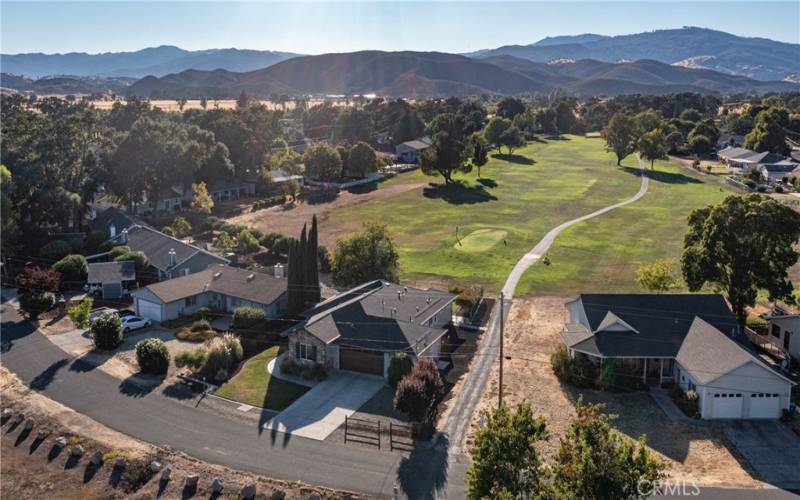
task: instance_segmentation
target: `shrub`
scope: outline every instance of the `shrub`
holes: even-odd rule
[[[176,237],[181,238],[188,236],[192,230],[192,226],[186,218],[180,216],[176,216],[172,222],[171,227]]]
[[[169,236],[175,237],[177,236],[175,230],[170,226],[164,226],[161,230],[162,233]]]
[[[775,187],[775,192],[780,194],[784,192],[784,190],[782,186],[779,185]]]
[[[314,380],[321,381],[327,379],[327,370],[323,364],[319,363],[307,363],[302,368],[301,375],[304,379],[309,380]]]
[[[36,267],[26,267],[16,276],[15,281],[20,293],[25,293],[26,291],[35,292],[42,292],[47,291],[54,292],[58,291],[60,280],[60,273],[51,269]]]
[[[444,386],[436,366],[430,358],[423,358],[417,362],[409,374],[400,381],[396,389],[394,400],[394,407],[409,417],[411,421],[430,423],[434,422],[437,412],[436,408]]]
[[[258,251],[260,246],[257,239],[253,235],[250,231],[246,229],[242,229],[238,234],[236,239],[237,241],[236,250],[241,254],[247,254],[252,253]]]
[[[75,285],[86,280],[88,273],[88,264],[85,257],[83,255],[75,254],[71,254],[64,257],[53,265],[53,269],[61,274],[62,283],[67,282]]]
[[[217,332],[212,329],[204,330],[193,330],[189,327],[183,327],[176,332],[175,337],[179,340],[193,342],[203,342],[211,339],[215,337]]]
[[[131,248],[126,245],[119,245],[115,246],[109,250],[109,258],[112,260],[116,260],[117,257],[127,254],[131,252]]]
[[[123,342],[123,330],[120,317],[115,312],[106,312],[95,319],[91,329],[94,344],[97,348],[107,350],[115,349]]]
[[[767,321],[761,318],[756,317],[752,317],[746,319],[746,326],[748,327],[760,335],[764,335],[768,334],[768,325]]]
[[[578,356],[574,358],[570,357],[566,347],[562,345],[557,348],[551,355],[551,365],[556,376],[562,381],[579,388],[591,387],[597,375],[597,370],[590,360],[583,356]]]
[[[206,330],[211,329],[211,325],[210,324],[207,320],[203,319],[194,322],[190,327],[191,331],[202,331]]]
[[[300,363],[293,357],[289,356],[284,356],[281,362],[280,368],[283,373],[290,375],[299,375],[302,371],[302,367]]]
[[[91,297],[87,297],[78,304],[68,309],[68,315],[72,321],[76,328],[88,328],[89,325],[90,313],[93,306],[93,300]]]
[[[755,182],[751,180],[748,180],[744,183],[751,189],[755,189],[757,185]]]
[[[285,200],[285,196],[274,196],[258,200],[254,203],[252,207],[252,211],[255,211],[283,204]]]
[[[72,249],[69,243],[63,240],[54,240],[43,246],[39,251],[39,256],[44,259],[55,262],[60,260],[71,253]]]
[[[472,285],[474,286],[469,286],[459,292],[458,296],[456,300],[459,306],[466,309],[472,307],[475,303],[482,295],[482,290],[480,287]]]
[[[256,326],[260,322],[264,321],[266,318],[265,312],[261,309],[249,307],[238,307],[234,310],[232,327],[235,329],[250,329]]]
[[[41,314],[53,308],[56,303],[56,296],[51,292],[47,292],[28,291],[19,295],[20,308],[27,314],[30,319],[36,319]]]
[[[180,368],[187,368],[194,372],[199,371],[204,365],[208,355],[208,351],[202,347],[197,349],[181,352],[175,358],[175,365]]]
[[[400,380],[410,373],[413,367],[413,363],[406,353],[395,353],[391,359],[388,369],[388,382],[391,387],[396,387]]]
[[[200,226],[201,230],[204,231],[219,230],[224,221],[218,217],[214,216],[208,216],[203,221]]]
[[[243,349],[238,338],[231,334],[226,334],[222,337],[216,337],[210,340],[207,344],[207,358],[202,371],[207,376],[213,377],[217,380],[222,380],[218,376],[221,371],[229,372],[243,357]]]
[[[332,256],[329,250],[323,245],[319,245],[317,250],[319,263],[319,270],[324,273],[330,273],[332,269]]]
[[[210,308],[206,307],[202,307],[198,309],[196,313],[198,317],[204,320],[210,320],[212,316],[212,312]]]
[[[137,272],[141,272],[145,270],[150,265],[149,260],[145,254],[141,251],[130,251],[120,255],[113,259],[116,262],[129,261],[133,261]]]
[[[760,185],[757,187],[757,191],[760,193],[765,193],[767,190],[766,186],[762,185]]]
[[[161,340],[156,338],[150,338],[139,341],[135,346],[137,362],[142,372],[152,374],[166,374],[170,361],[170,355],[165,343]]]

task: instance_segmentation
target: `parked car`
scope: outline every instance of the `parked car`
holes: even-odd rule
[[[95,309],[90,312],[89,321],[90,325],[94,323],[97,318],[105,313],[109,312],[119,314],[119,312],[117,309],[106,307],[100,307]]]
[[[143,318],[136,316],[123,316],[122,319],[123,332],[127,333],[134,330],[151,326],[151,320]]]

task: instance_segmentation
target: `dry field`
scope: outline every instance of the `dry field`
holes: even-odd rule
[[[179,103],[175,100],[164,99],[162,100],[149,100],[150,104],[163,110],[169,112],[180,111]],[[206,109],[213,109],[217,107],[221,109],[234,109],[236,106],[236,99],[208,99]],[[289,101],[284,104],[267,100],[260,100],[259,102],[272,110],[290,110],[294,109],[295,105],[294,101]],[[107,100],[105,101],[91,101],[91,104],[98,109],[106,110],[110,110],[115,102],[120,102],[124,103],[124,101],[115,101]],[[183,110],[196,109],[202,109],[200,100],[186,100]],[[311,107],[322,104],[326,100],[322,99],[312,99],[308,101],[308,106]],[[351,105],[351,103],[339,99],[329,101],[338,106],[342,106]]]
[[[563,304],[566,298],[558,297],[537,297],[515,300],[507,323],[505,352],[511,354],[511,360],[506,360],[504,378],[504,400],[513,406],[526,399],[530,402],[535,414],[546,416],[551,438],[541,449],[549,457],[556,451],[560,437],[566,435],[576,403],[581,391],[585,401],[606,403],[608,412],[620,416],[614,423],[617,430],[635,440],[642,434],[647,436],[648,444],[667,464],[668,472],[673,478],[694,479],[705,485],[757,487],[762,484],[752,478],[719,432],[709,428],[692,426],[669,420],[646,392],[615,394],[592,390],[579,390],[561,385],[553,373],[549,361],[550,352],[561,343],[559,332],[568,317]],[[467,437],[466,447],[470,448],[481,413],[496,406],[498,387],[498,366],[495,364],[487,387],[474,418],[473,429]]]

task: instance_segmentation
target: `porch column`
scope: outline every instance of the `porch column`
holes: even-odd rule
[[[644,362],[643,364],[644,368],[643,373],[643,382],[646,386],[647,381],[646,376],[647,378],[647,358],[644,358]]]
[[[660,358],[660,386],[663,385],[663,358]]]

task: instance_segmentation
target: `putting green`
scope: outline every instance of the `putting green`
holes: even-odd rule
[[[461,244],[457,242],[454,244],[454,248],[466,252],[482,252],[490,249],[506,237],[508,231],[497,229],[481,229],[472,232],[468,235],[460,240]]]

